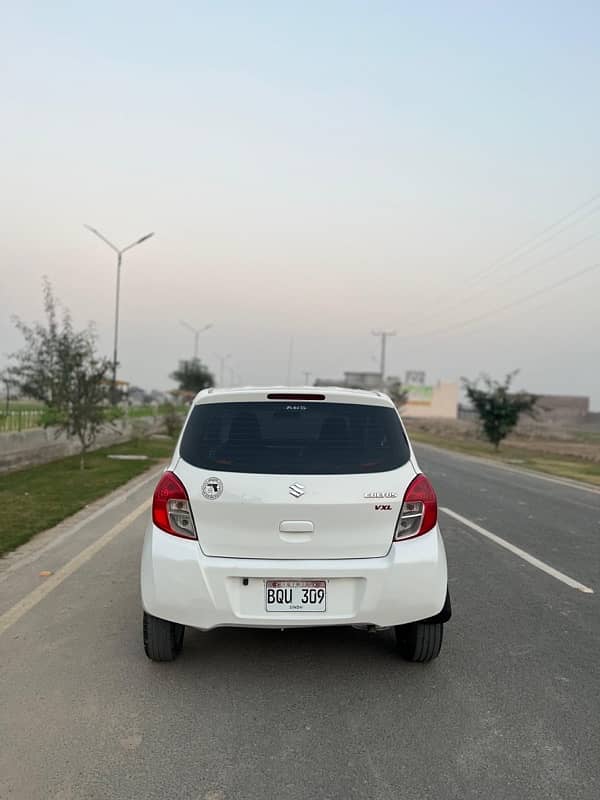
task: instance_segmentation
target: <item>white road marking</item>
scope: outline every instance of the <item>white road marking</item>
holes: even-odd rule
[[[99,538],[79,553],[11,608],[0,616],[0,636],[5,632],[25,614],[32,609],[79,568],[94,556],[121,533],[148,509],[150,505],[150,498],[145,501]]]
[[[14,562],[5,567],[0,564],[0,583],[7,579],[11,573],[40,559],[41,556],[78,532],[84,527],[108,511],[126,501],[136,492],[148,483],[155,481],[164,470],[164,465],[157,470],[153,470],[149,475],[144,475],[141,480],[135,479],[127,491],[117,490],[117,496],[106,502],[99,508],[59,534],[55,536],[45,545],[36,549],[30,554],[15,557]],[[62,521],[56,527],[63,527],[66,521]],[[30,539],[23,547],[32,543]],[[15,556],[14,552],[10,557]]]
[[[420,442],[417,440],[413,443],[418,447],[433,450],[458,459],[479,463],[507,472],[529,477],[545,482],[561,485],[597,495],[600,494],[600,487],[596,487],[579,481],[566,478],[555,477],[538,472],[532,469],[520,468],[515,467],[483,457],[475,456],[443,448],[443,447]]]
[[[540,560],[525,551],[459,514],[448,508],[440,507],[440,510],[467,527],[473,530],[516,555],[528,563],[567,585],[584,593],[592,594],[594,590],[577,581]]]

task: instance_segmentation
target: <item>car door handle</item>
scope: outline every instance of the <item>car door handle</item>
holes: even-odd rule
[[[283,533],[314,533],[314,524],[310,521],[293,520],[291,521],[281,521],[279,527],[279,531]]]

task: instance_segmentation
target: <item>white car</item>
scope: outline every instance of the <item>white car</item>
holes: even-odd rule
[[[186,626],[206,630],[221,626],[282,628],[351,625],[374,630],[394,627],[399,651],[408,660],[428,662],[440,653],[444,624],[451,616],[445,551],[437,522],[437,497],[428,479],[421,473],[397,410],[389,397],[381,393],[340,388],[277,388],[209,389],[198,393],[188,415],[170,465],[161,478],[153,495],[152,518],[144,539],[141,568],[144,646],[147,656],[156,661],[172,661],[181,651]]]

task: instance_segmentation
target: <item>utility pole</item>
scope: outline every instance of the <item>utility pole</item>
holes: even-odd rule
[[[117,255],[117,270],[116,293],[115,311],[114,334],[113,362],[112,367],[112,381],[111,402],[116,405],[117,401],[116,379],[118,362],[117,356],[119,321],[120,285],[120,281],[122,261],[122,257],[125,252],[151,238],[155,234],[152,232],[147,234],[125,247],[120,249],[111,242],[101,233],[96,229],[88,225],[83,226],[107,244]]]
[[[380,368],[380,373],[381,387],[384,388],[385,372],[386,344],[386,341],[388,337],[396,335],[396,331],[387,331],[383,330],[381,331],[372,331],[372,335],[379,337],[381,337],[381,345]]]
[[[288,358],[287,377],[286,385],[289,386],[291,385],[291,379],[293,358],[294,336],[290,337]]]
[[[189,330],[194,334],[194,360],[198,360],[198,351],[199,335],[203,332],[207,330],[213,326],[212,322],[200,328],[196,328],[191,325],[185,321],[180,320],[180,324],[185,327]]]
[[[227,359],[231,358],[231,354],[221,355],[216,353],[216,356],[219,361],[220,368],[219,371],[219,386],[222,387],[224,386],[224,377],[225,363]]]

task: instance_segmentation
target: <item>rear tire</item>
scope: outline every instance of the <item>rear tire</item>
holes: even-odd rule
[[[441,649],[443,638],[443,622],[416,622],[395,627],[397,652],[405,659],[414,662],[426,663],[438,657]]]
[[[143,617],[143,635],[144,649],[148,658],[158,662],[173,661],[181,652],[183,645],[185,626],[155,617],[144,612]]]

